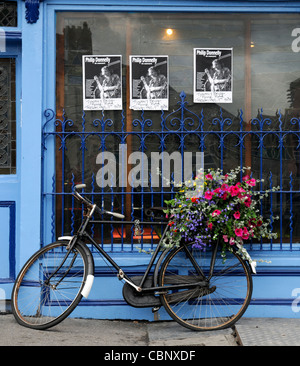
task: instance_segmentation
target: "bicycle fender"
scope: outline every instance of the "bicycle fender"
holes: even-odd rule
[[[80,242],[79,243],[83,249],[84,248],[87,257],[88,263],[88,271],[86,281],[81,293],[83,297],[87,298],[88,297],[92,287],[94,280],[94,260],[92,254],[86,245]]]
[[[93,284],[94,279],[94,275],[88,275],[86,279],[86,281],[81,293],[83,297],[87,298],[88,297]]]
[[[73,238],[73,236],[62,236],[57,239],[60,241],[64,241],[65,240],[70,242]]]
[[[94,278],[94,260],[92,255],[90,251],[86,245],[80,241],[79,241],[75,244],[80,246],[84,251],[86,255],[88,263],[88,267],[87,276],[84,286],[81,292],[82,296],[86,298],[87,298],[89,294],[93,284]],[[73,238],[73,236],[63,236],[58,238],[59,241],[64,240],[69,241],[69,244]]]
[[[237,243],[237,248],[238,248],[240,253],[241,253],[242,258],[247,261],[251,269],[252,274],[256,274],[256,267],[257,263],[256,260],[253,260],[245,248],[238,244]]]

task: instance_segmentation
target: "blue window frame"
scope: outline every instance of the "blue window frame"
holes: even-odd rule
[[[0,87],[1,91],[0,100],[0,200],[1,231],[3,235],[0,247],[1,266],[0,277],[1,288],[4,292],[11,287],[15,278],[16,262],[16,241],[18,237],[18,217],[20,178],[20,158],[21,154],[20,149],[20,143],[21,123],[20,119],[21,81],[21,33],[18,27],[16,8],[16,2],[1,2],[1,20],[2,28],[0,28]]]

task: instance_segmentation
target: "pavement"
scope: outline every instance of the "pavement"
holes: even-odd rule
[[[202,346],[228,346],[232,347],[251,346],[300,346],[300,319],[268,318],[241,318],[233,328],[216,331],[197,332],[187,329],[172,321],[156,321],[152,322],[142,321],[107,320],[85,319],[78,319],[68,318],[56,326],[45,331],[32,330],[19,325],[11,313],[0,314],[0,346],[101,346],[105,349],[117,350],[121,346],[122,352],[131,350],[131,346],[143,346],[149,350],[161,347],[172,347],[199,351]],[[113,356],[111,352],[107,357],[115,357],[116,352]]]

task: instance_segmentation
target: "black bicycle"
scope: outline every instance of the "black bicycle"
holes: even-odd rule
[[[12,311],[19,324],[30,328],[42,330],[56,325],[68,316],[76,307],[82,298],[88,296],[94,280],[94,260],[89,245],[94,246],[114,269],[118,279],[124,281],[123,296],[127,303],[134,307],[152,307],[156,312],[162,305],[171,317],[180,324],[190,329],[199,331],[223,329],[231,326],[241,317],[248,307],[252,293],[252,278],[250,265],[237,252],[237,247],[232,252],[228,251],[225,263],[220,253],[220,246],[217,242],[204,251],[194,247],[193,243],[182,242],[180,246],[171,250],[164,249],[162,243],[168,227],[165,221],[158,221],[157,224],[165,224],[164,232],[151,258],[143,276],[130,278],[93,238],[88,231],[89,224],[92,220],[92,215],[97,212],[102,218],[105,213],[123,220],[124,215],[103,210],[77,192],[86,186],[82,184],[76,186],[73,194],[87,209],[76,235],[71,238],[59,240],[43,247],[32,256],[22,268],[15,282],[12,294]]]

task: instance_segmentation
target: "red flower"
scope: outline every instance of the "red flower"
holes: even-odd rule
[[[255,227],[260,227],[263,223],[261,219],[256,220],[255,218],[251,218],[249,222],[248,221],[248,225],[251,229]]]
[[[251,196],[247,196],[246,201],[245,199],[244,203],[246,207],[250,207],[252,201],[250,197]]]
[[[212,223],[208,223],[207,225],[210,230],[212,230],[213,224]]]
[[[219,188],[217,188],[211,193],[215,194],[219,194],[221,192],[221,188],[217,187]]]
[[[238,211],[236,211],[233,215],[235,219],[239,219],[240,217],[240,212]]]
[[[168,223],[168,227],[169,225],[171,227],[173,224],[174,226],[174,221],[172,221]]]
[[[248,227],[252,228],[251,229],[255,227],[255,221],[254,223],[255,219],[253,218],[251,218],[248,222]]]
[[[243,230],[242,239],[246,240],[249,239],[249,233],[246,227],[244,227]]]
[[[247,192],[242,188],[240,188],[238,196],[239,198],[243,198],[244,196],[244,194],[243,193]]]
[[[239,194],[240,189],[238,188],[240,187],[235,186],[231,186],[229,189],[230,192],[232,196],[233,197]]]
[[[226,191],[221,197],[223,200],[226,200],[228,195]]]
[[[210,200],[212,199],[213,195],[210,191],[205,192],[205,196],[204,194],[205,199]]]
[[[242,237],[243,233],[243,229],[239,228],[237,228],[235,229],[235,233],[238,237]]]
[[[211,174],[207,174],[205,177],[207,178],[205,179],[212,180],[213,180],[213,176]]]
[[[228,191],[229,187],[228,184],[224,183],[221,185],[221,189],[224,191]]]

